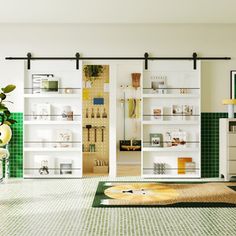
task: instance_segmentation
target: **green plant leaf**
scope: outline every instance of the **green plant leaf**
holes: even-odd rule
[[[3,142],[0,138],[0,144],[3,143]]]
[[[12,123],[8,121],[4,121],[3,124],[5,124],[9,126],[13,125],[12,124]]]
[[[17,121],[13,119],[8,119],[4,122],[9,122],[11,124],[9,125],[17,123]]]
[[[7,109],[3,111],[3,112],[5,116],[10,117],[11,114],[9,110]]]
[[[0,104],[0,112],[4,112],[4,111],[8,110],[6,106],[5,108],[5,105],[1,103]]]
[[[16,87],[17,86],[10,84],[12,85],[8,85],[4,88],[2,88],[2,91],[5,93],[9,93],[13,91]]]
[[[6,96],[4,93],[0,93],[0,99],[3,100],[7,97]]]

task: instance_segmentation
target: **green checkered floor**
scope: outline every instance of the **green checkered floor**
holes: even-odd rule
[[[122,178],[107,178],[90,178],[79,180],[12,180],[7,184],[0,184],[0,236],[20,235],[25,236],[60,235],[99,236],[105,235],[110,236],[123,235],[128,236],[133,235],[138,236],[165,235],[163,236],[174,235],[186,236],[195,235],[235,235],[236,229],[236,208],[92,208],[92,204],[97,187],[98,181],[141,181],[141,179],[136,177]]]

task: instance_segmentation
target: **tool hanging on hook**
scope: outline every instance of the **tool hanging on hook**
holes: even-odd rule
[[[88,143],[90,140],[90,130],[92,127],[92,125],[86,125],[86,127],[88,130]]]

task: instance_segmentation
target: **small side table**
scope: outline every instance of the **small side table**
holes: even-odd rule
[[[220,160],[219,165],[220,169],[219,170],[220,178],[224,177],[225,182],[226,181],[230,181],[232,177],[233,178],[236,177],[236,125],[236,119],[232,119],[222,118],[224,119],[220,119],[220,124],[219,141]]]

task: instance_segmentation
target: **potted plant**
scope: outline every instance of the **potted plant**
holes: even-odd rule
[[[11,113],[7,107],[6,103],[13,103],[10,101],[6,100],[7,96],[7,94],[13,91],[16,87],[15,85],[9,85],[0,90],[0,147],[6,145],[6,148],[0,148],[0,161],[5,158],[5,178],[7,179],[9,176],[9,152],[7,146],[12,136],[12,132],[10,126],[15,123],[17,121],[11,118]],[[1,164],[0,167],[1,169]]]
[[[2,125],[4,124],[9,126],[17,122],[13,119],[11,119],[11,113],[7,107],[6,103],[13,103],[10,101],[6,100],[8,94],[13,91],[16,87],[15,85],[7,85],[6,87],[1,89],[0,94],[0,125]]]
[[[94,78],[98,78],[102,74],[104,69],[102,65],[88,65],[84,66],[84,70],[83,68],[86,77],[88,78],[92,77]]]
[[[104,70],[104,67],[101,65],[86,65],[86,67],[85,65],[83,69],[86,79],[86,81],[89,82],[86,87],[88,87],[89,88],[93,82],[99,78],[102,74]]]

